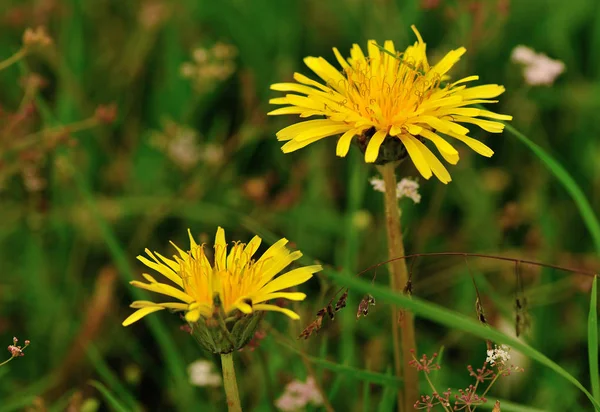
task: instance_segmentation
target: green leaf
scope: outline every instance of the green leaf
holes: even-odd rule
[[[132,395],[118,378],[110,367],[105,361],[96,346],[91,343],[86,349],[86,353],[90,362],[94,367],[96,372],[103,381],[105,381],[132,411],[141,411],[142,409],[139,405],[134,396]]]
[[[119,412],[131,412],[131,410],[122,405],[116,398],[103,384],[99,382],[91,379],[88,383],[99,391],[104,398],[111,407],[115,410]]]
[[[378,412],[383,412],[390,411],[394,410],[394,407],[397,395],[397,390],[395,390],[391,387],[387,386],[384,390],[382,395],[381,400],[378,406]],[[391,371],[388,367],[388,377],[392,377]]]
[[[391,304],[408,309],[417,315],[456,330],[460,330],[474,335],[480,338],[493,341],[499,344],[505,344],[509,346],[554,371],[582,391],[596,408],[600,409],[600,404],[581,383],[564,369],[546,356],[532,347],[514,337],[508,336],[493,328],[484,326],[471,318],[434,304],[418,299],[395,293],[388,289],[362,280],[356,277],[346,277],[327,269],[324,274],[339,284],[361,293],[369,293],[379,300]]]
[[[482,405],[478,406],[478,408],[491,410],[494,406],[496,400],[499,400],[501,409],[502,412],[543,412],[547,409],[541,409],[527,406],[513,403],[512,402],[500,399],[494,399],[494,401],[488,399],[488,401]]]
[[[589,314],[588,319],[588,347],[590,374],[592,392],[595,399],[600,402],[600,379],[598,351],[599,351],[598,344],[598,330],[597,307],[597,276],[595,276],[593,280],[591,293]]]

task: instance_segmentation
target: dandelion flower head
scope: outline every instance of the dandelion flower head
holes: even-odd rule
[[[205,253],[205,245],[197,245],[189,229],[190,250],[186,252],[172,243],[178,254],[171,259],[146,249],[149,258],[138,256],[139,260],[148,267],[161,274],[166,282],[160,282],[148,274],[142,274],[148,283],[132,281],[133,286],[173,298],[177,301],[158,303],[147,301],[135,301],[130,307],[138,309],[124,321],[122,325],[127,326],[151,313],[166,309],[185,312],[185,319],[192,324],[202,318],[211,318],[216,310],[222,310],[227,317],[237,311],[243,314],[251,314],[260,311],[274,311],[283,313],[293,319],[300,318],[295,312],[267,302],[274,299],[303,300],[307,295],[299,292],[283,292],[283,290],[306,282],[315,273],[323,268],[319,265],[299,267],[279,276],[280,272],[303,255],[300,251],[291,251],[286,248],[287,239],[282,239],[275,243],[257,260],[252,258],[261,244],[261,238],[256,236],[247,244],[235,242],[228,254],[224,230],[218,227],[214,248],[214,264],[210,263]],[[215,307],[215,301],[219,302],[219,307]]]
[[[324,138],[339,134],[336,151],[337,156],[345,157],[355,136],[367,163],[384,163],[409,156],[420,173],[427,179],[434,175],[445,184],[452,180],[448,171],[424,142],[431,142],[447,163],[456,164],[459,159],[459,152],[448,142],[448,138],[459,140],[481,155],[490,157],[494,152],[481,142],[468,136],[470,130],[462,124],[473,124],[490,133],[501,133],[505,125],[495,120],[512,120],[510,116],[467,106],[484,103],[496,103],[493,99],[504,92],[504,87],[496,84],[467,87],[466,83],[478,80],[479,76],[469,76],[451,83],[447,74],[465,52],[464,46],[449,52],[437,64],[430,66],[426,54],[426,45],[419,33],[413,25],[417,41],[403,52],[397,52],[392,41],[386,41],[382,49],[372,40],[368,41],[366,57],[359,45],[354,44],[350,52],[350,58],[344,59],[336,47],[333,51],[342,71],[338,70],[322,57],[305,57],[304,62],[324,83],[313,80],[299,73],[294,74],[295,83],[276,83],[270,89],[289,93],[282,97],[271,99],[269,103],[285,106],[271,111],[270,115],[296,114],[303,118],[323,116],[319,119],[303,121],[284,128],[277,133],[278,140],[287,142],[281,147],[285,153],[292,152]]]

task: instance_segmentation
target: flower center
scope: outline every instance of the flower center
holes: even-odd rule
[[[345,90],[347,99],[339,104],[344,108],[358,114],[379,130],[389,129],[391,126],[401,124],[418,110],[419,106],[440,86],[440,75],[429,76],[424,72],[423,62],[417,62],[412,59],[403,59],[402,54],[398,53],[396,58],[382,52],[378,58],[372,58],[367,60],[355,62],[343,70],[346,78]]]

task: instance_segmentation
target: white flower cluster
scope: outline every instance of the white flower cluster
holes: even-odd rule
[[[421,195],[418,193],[419,185],[416,181],[408,178],[404,178],[397,184],[396,195],[398,199],[405,197],[409,198],[415,203],[419,203],[421,199]],[[370,182],[374,190],[382,192],[385,192],[385,184],[383,180],[378,178],[372,178]]]
[[[486,362],[490,364],[491,366],[495,366],[496,364],[503,365],[510,359],[510,349],[507,345],[503,345],[499,346],[495,345],[495,349],[491,350],[487,350],[487,357]]]
[[[307,379],[306,383],[295,380],[287,385],[285,388],[284,394],[276,401],[275,406],[285,412],[292,412],[304,409],[307,405],[319,406],[323,404],[323,399],[317,388],[314,378],[312,376]]]
[[[525,46],[516,46],[511,55],[511,61],[524,65],[523,74],[528,85],[536,86],[543,85],[550,86],[559,75],[565,70],[565,66],[562,61],[554,60],[542,53],[537,53],[533,50]]]
[[[203,387],[208,386],[220,386],[222,381],[221,375],[213,370],[213,363],[209,361],[205,360],[197,360],[189,365],[188,369],[189,379],[191,384],[197,386]]]

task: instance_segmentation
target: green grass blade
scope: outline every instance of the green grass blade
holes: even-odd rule
[[[500,402],[501,412],[543,412],[547,410],[541,409],[513,403],[512,402],[500,399],[498,399]],[[477,407],[479,408],[489,410],[493,409],[496,398],[492,401],[488,399],[489,401]]]
[[[392,387],[388,386],[384,389],[378,408],[378,412],[383,412],[390,411],[394,410],[394,406],[396,402],[397,390],[394,390]],[[388,376],[392,377],[392,372],[388,369]]]
[[[593,280],[591,293],[589,314],[588,319],[588,344],[589,364],[592,392],[595,399],[600,403],[600,380],[599,363],[598,330],[597,307],[597,275]]]
[[[546,166],[551,171],[564,187],[573,199],[593,239],[596,251],[600,254],[600,223],[583,191],[563,166],[539,146],[509,124],[505,124],[506,130],[515,136],[529,148]]]
[[[110,391],[101,383],[92,379],[89,384],[98,390],[104,398],[109,405],[115,410],[119,412],[131,412],[131,410],[122,405]]]
[[[415,298],[410,298],[401,294],[397,294],[386,288],[372,284],[356,277],[346,277],[327,269],[323,273],[337,283],[360,293],[369,293],[381,301],[391,304],[395,304],[411,311],[416,315],[430,320],[450,328],[463,331],[484,339],[491,340],[499,344],[505,344],[533,359],[557,373],[583,392],[594,406],[600,410],[600,404],[581,383],[564,369],[540,352],[517,339],[506,335],[490,327],[483,326],[474,319],[434,304]]]
[[[368,382],[363,382],[363,398],[362,402],[363,406],[362,411],[364,412],[368,412],[370,409],[371,400],[370,397],[370,383]]]
[[[104,360],[95,345],[89,345],[86,350],[86,353],[91,363],[99,376],[123,401],[132,411],[139,411],[143,410],[139,406],[134,396],[128,392],[128,391]]]

